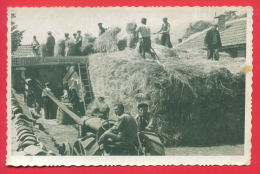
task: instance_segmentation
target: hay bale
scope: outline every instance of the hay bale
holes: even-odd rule
[[[62,40],[58,40],[57,44],[55,44],[54,53],[55,56],[64,56],[65,54],[65,41],[63,38]]]
[[[93,54],[94,52],[94,43],[96,39],[96,37],[93,37],[93,36],[89,34],[85,34],[84,38],[83,39],[82,45],[80,49],[81,49],[82,55],[86,55]]]
[[[108,30],[98,38],[97,39],[95,42],[94,47],[95,51],[100,52],[113,52],[118,51],[117,40],[117,35],[121,30],[120,28],[116,27],[115,27]]]
[[[162,57],[161,62],[165,63],[166,69],[156,63],[148,61],[143,61],[127,51],[123,51],[105,55],[107,56],[97,54],[90,56],[89,61],[90,75],[94,93],[102,93],[110,106],[117,102],[122,102],[126,108],[126,112],[130,112],[133,116],[137,114],[137,103],[143,101],[148,101],[151,112],[156,121],[156,128],[159,134],[163,135],[165,144],[169,144],[188,145],[213,145],[219,143],[243,143],[243,135],[245,95],[245,76],[238,73],[240,71],[229,70],[227,61],[212,62],[199,57],[192,57],[193,52],[186,53],[191,57],[183,60],[179,54],[180,59],[175,59]],[[235,62],[237,68],[245,63],[243,62]],[[230,60],[229,64],[235,63]],[[110,114],[113,115],[113,109]]]

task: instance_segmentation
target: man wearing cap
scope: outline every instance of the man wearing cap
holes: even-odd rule
[[[114,155],[136,155],[136,151],[134,147],[135,142],[137,138],[137,124],[135,120],[131,115],[124,113],[124,108],[123,104],[115,104],[114,107],[115,113],[118,118],[118,121],[116,125],[115,123],[115,126],[108,130],[100,137],[99,142],[104,144],[105,145],[112,144],[115,146],[113,152]]]
[[[76,40],[76,46],[75,44],[76,48],[76,55],[80,56],[81,54],[81,50],[80,49],[82,45],[82,40],[83,40],[81,35],[81,31],[79,30],[77,31]]]
[[[102,23],[98,23],[99,31],[99,36],[101,36],[107,29],[103,27],[103,24]]]
[[[48,32],[48,35],[46,45],[46,49],[47,55],[45,56],[54,56],[54,50],[55,42],[55,38],[53,37],[51,32]]]
[[[108,105],[106,104],[105,99],[105,98],[101,96],[97,98],[97,102],[96,100],[92,109],[91,114],[93,116],[95,116],[102,119],[107,120],[108,120],[109,116],[109,113],[110,109]]]
[[[77,33],[73,33],[73,38],[76,45],[77,39]]]
[[[170,39],[170,23],[169,25],[168,20],[165,16],[165,18],[163,18],[163,23],[161,28],[160,31],[156,32],[162,34],[161,39],[161,43],[163,46],[167,46],[168,48],[172,48],[172,45]]]
[[[152,129],[154,125],[154,121],[152,117],[151,118],[151,114],[152,113],[148,112],[148,105],[145,103],[142,103],[138,104],[138,113],[136,117],[135,117],[138,127],[139,130],[142,131],[146,130],[150,130]]]
[[[205,45],[208,50],[207,55],[208,59],[217,60],[219,60],[219,50],[222,46],[220,35],[219,31],[217,29],[218,25],[216,24],[214,24],[212,28],[207,32],[205,37],[204,42]]]
[[[50,98],[49,98],[47,94],[52,94],[52,91],[50,87],[50,83],[48,81],[46,84],[45,82],[45,87],[42,92],[43,104],[44,114],[44,118],[47,119],[51,119],[52,117],[53,111],[52,107],[53,109],[53,103]]]
[[[150,28],[145,24],[147,24],[147,20],[146,18],[142,18],[141,21],[141,25],[137,30],[137,35],[139,39],[140,37],[140,44],[139,51],[142,57],[145,59],[145,53],[149,53],[155,60],[154,54],[151,51],[151,41],[150,36],[151,38],[151,33]]]

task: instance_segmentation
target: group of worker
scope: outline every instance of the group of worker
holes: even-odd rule
[[[134,117],[129,114],[125,112],[124,105],[120,103],[114,105],[114,112],[118,119],[118,120],[114,125],[114,126],[109,129],[104,133],[102,135],[99,139],[99,143],[101,143],[105,145],[113,144],[115,146],[114,151],[115,154],[119,154],[123,152],[127,153],[129,155],[133,155],[135,154],[135,150],[133,145],[135,144],[138,138],[138,130],[141,131],[148,130],[150,132],[154,125],[153,117],[152,119],[150,112],[148,112],[148,106],[146,103],[142,103],[138,104],[137,109],[138,107],[138,113],[136,117]]]
[[[65,33],[64,36],[64,43],[65,45],[64,56],[69,56],[69,51],[71,47],[75,47],[75,50],[73,54],[76,56],[80,56],[81,54],[80,47],[81,49],[83,38],[80,30],[79,30],[75,33],[73,33],[73,39],[71,39],[69,33]],[[48,35],[47,40],[45,46],[45,56],[54,56],[55,39],[51,32],[48,32]],[[33,35],[32,48],[34,56],[39,56],[41,55],[40,50],[41,47],[35,35],[34,37]]]
[[[99,138],[99,142],[105,144],[116,144],[118,152],[119,153],[123,151],[127,151],[129,155],[135,153],[135,149],[133,149],[133,145],[137,139],[137,132],[146,130],[150,131],[154,129],[154,120],[150,112],[148,112],[149,108],[147,103],[139,103],[137,107],[139,113],[134,117],[129,114],[125,112],[124,105],[120,103],[114,104],[114,113],[116,117],[117,115],[118,120],[114,126],[108,130]],[[104,120],[110,120],[109,114],[110,110],[109,106],[106,103],[104,97],[100,96],[94,101],[94,105],[90,110],[92,111],[86,115],[100,118]],[[53,94],[50,87],[50,83],[46,83],[46,85],[42,93],[43,100],[44,118],[47,119],[53,119],[54,117],[52,109],[54,104],[48,96],[47,94]],[[68,91],[64,90],[61,102],[65,102],[65,98],[68,99]],[[74,110],[71,107],[70,109]]]
[[[138,41],[140,42],[139,51],[140,55],[145,59],[145,54],[148,53],[155,59],[156,57],[155,53],[151,46],[151,31],[149,26],[147,26],[147,18],[142,18],[141,21],[141,26],[138,27],[137,32],[137,38],[141,39]],[[168,18],[163,18],[163,23],[161,29],[157,32],[153,34],[161,34],[161,45],[165,46],[169,48],[172,48],[172,44],[170,38],[170,25],[168,21]]]
[[[46,33],[48,34],[45,46],[46,46],[45,49],[46,49],[45,53],[47,57],[50,56],[54,56],[54,49],[55,43],[55,39],[51,32]],[[34,56],[40,56],[41,52],[40,54],[40,47],[41,47],[38,41],[36,36],[34,34],[32,44],[31,43]]]
[[[147,18],[141,18],[141,26],[138,27],[136,31],[140,43],[139,46],[139,52],[141,56],[145,59],[146,53],[149,53],[155,60],[156,54],[151,46],[151,32],[150,28],[147,24]],[[207,49],[207,55],[208,59],[215,60],[219,60],[219,51],[222,45],[220,35],[217,29],[218,25],[214,23],[214,25],[207,33],[204,40],[205,45]],[[79,29],[77,32],[73,34],[73,39],[71,39],[69,33],[64,33],[65,39],[65,56],[70,56],[69,51],[71,44],[75,44],[75,55],[80,57],[81,53],[80,49],[82,45],[83,38]],[[154,34],[161,34],[161,45],[165,46],[172,49],[172,45],[170,37],[170,33],[171,27],[167,17],[163,18],[163,23],[160,30]],[[48,32],[48,35],[46,43],[46,56],[54,56],[55,39],[51,32]],[[40,45],[37,40],[36,36],[33,36],[32,46],[34,55],[36,56],[40,56]],[[99,37],[109,29],[104,27],[103,28],[103,23],[98,23],[99,33]]]

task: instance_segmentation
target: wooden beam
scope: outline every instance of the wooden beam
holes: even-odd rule
[[[12,67],[21,67],[34,66],[38,66],[55,65],[68,65],[81,63],[84,64],[88,64],[88,57],[82,56],[69,56],[65,57],[59,56],[55,56],[53,57],[22,57],[24,58],[18,57],[12,57]]]

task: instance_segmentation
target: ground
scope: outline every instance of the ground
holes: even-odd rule
[[[224,145],[208,147],[174,147],[166,148],[166,155],[183,156],[210,156],[233,155],[243,155],[244,149],[244,145],[242,144],[238,144],[236,145]]]
[[[236,145],[225,145],[206,147],[168,147],[164,150],[166,150],[166,155],[181,156],[192,156],[190,155],[198,156],[203,155],[201,156],[206,156],[233,155],[243,155],[244,144],[238,144]],[[77,139],[77,130],[73,127],[75,126],[67,125],[59,125],[54,121],[56,120],[47,120],[41,119],[40,121],[44,126],[46,128],[45,131],[49,132],[49,133],[56,141],[57,142],[67,142],[71,143],[76,141]]]

